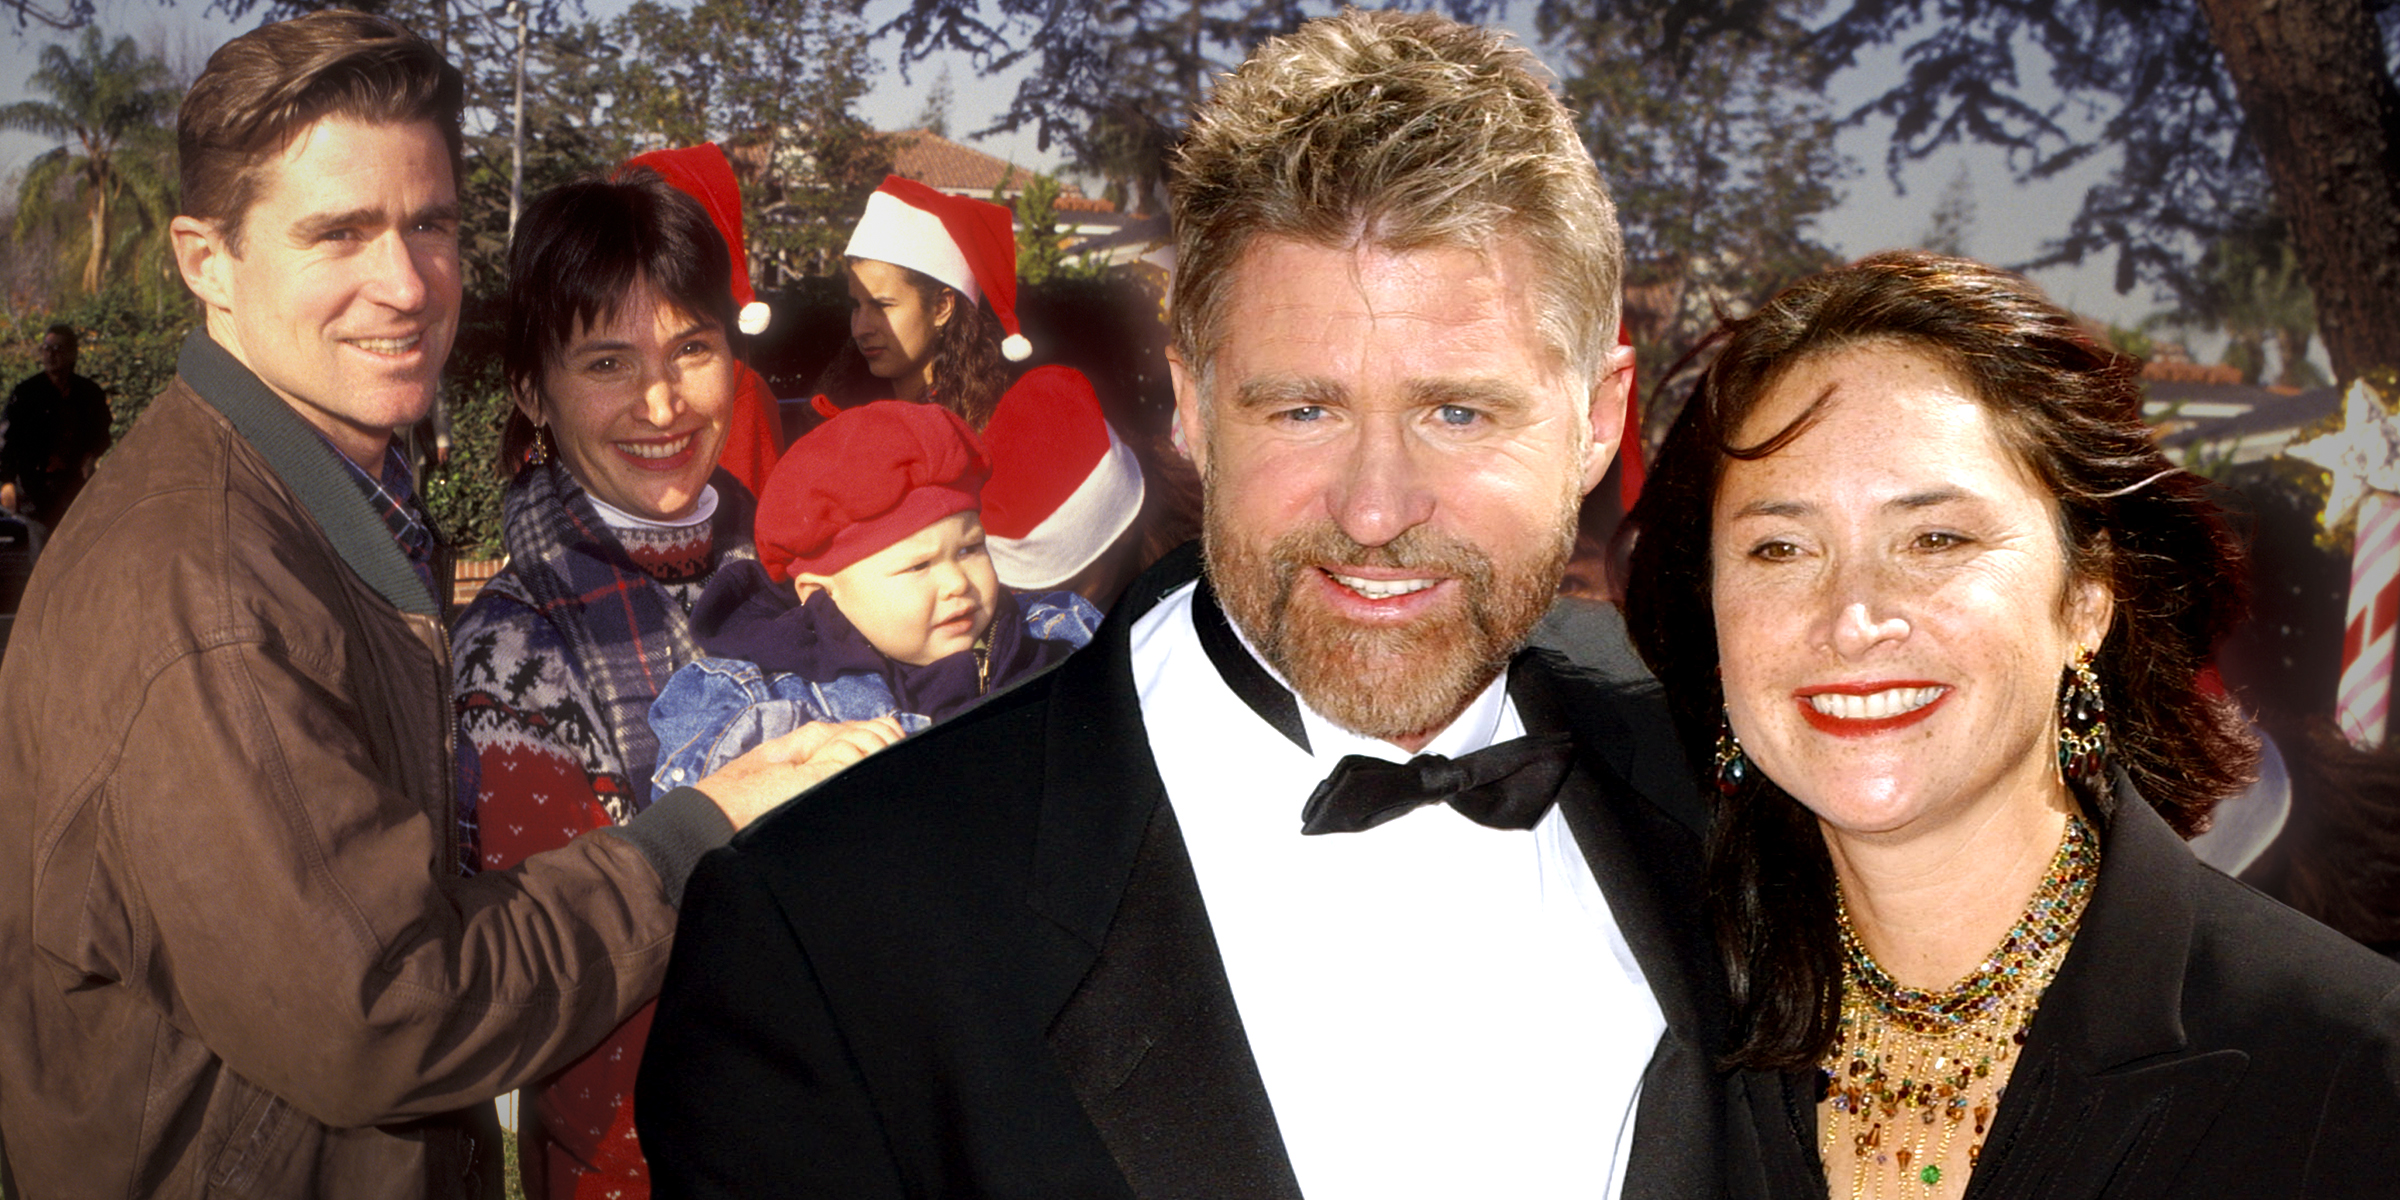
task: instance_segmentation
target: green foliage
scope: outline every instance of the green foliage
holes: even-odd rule
[[[467,314],[443,384],[451,425],[452,448],[449,466],[429,472],[420,489],[430,514],[461,560],[499,558],[503,552],[501,505],[505,484],[499,469],[501,433],[511,408],[500,368],[501,322],[497,304],[489,304]]]
[[[112,434],[120,439],[150,402],[174,376],[177,358],[185,334],[201,324],[199,305],[186,294],[171,301],[153,297],[139,289],[121,284],[96,296],[81,296],[54,310],[27,310],[0,324],[0,386],[8,386],[41,370],[36,353],[42,333],[55,321],[76,327],[81,342],[77,372],[94,380],[107,392],[112,414]]]
[[[2112,323],[2106,329],[2108,343],[2119,352],[2140,359],[2147,360],[2155,355],[2156,345],[2154,339],[2144,330],[2119,326]]]
[[[1052,174],[1033,174],[1026,177],[1023,189],[1013,202],[1018,276],[1022,285],[1040,285],[1055,279],[1097,278],[1105,266],[1082,256],[1070,256],[1062,243],[1063,234],[1055,211],[1062,188],[1057,178]],[[990,197],[996,203],[1011,204],[1004,194],[1005,181]]]
[[[2255,385],[2260,382],[2266,359],[2263,344],[2256,337],[2239,336],[2230,337],[2220,358],[2220,363],[2238,369],[2244,384]]]
[[[52,98],[0,105],[0,127],[59,139],[60,145],[36,158],[22,177],[11,237],[22,242],[39,224],[73,229],[87,248],[79,283],[84,294],[98,293],[118,278],[111,266],[131,258],[142,263],[132,276],[155,292],[175,282],[166,269],[166,225],[175,208],[172,136],[165,126],[180,98],[161,59],[143,54],[129,36],[105,45],[97,27],[85,27],[76,53],[58,45],[45,46],[27,88]]]
[[[2268,342],[2274,342],[2281,364],[2278,385],[2303,388],[2322,384],[2323,377],[2305,355],[2317,329],[2315,307],[2286,223],[2270,214],[2259,213],[2209,244],[2183,292],[2184,302],[2166,316],[2175,323],[2223,333],[2229,339],[2222,361],[2241,369],[2244,382],[2257,384],[2264,374]]]
[[[1259,42],[1340,7],[1327,0],[905,0],[904,8],[877,32],[899,34],[901,61],[914,62],[938,50],[966,50],[986,74],[1024,67],[1011,106],[982,132],[1010,132],[1031,127],[1043,148],[1059,146],[1076,167],[1106,179],[1105,194],[1128,213],[1161,212],[1166,158],[1192,108],[1203,99],[1213,79],[1237,66]]]
[[[594,107],[587,116],[593,130],[640,150],[718,140],[733,158],[745,192],[747,236],[757,286],[772,286],[831,271],[851,228],[891,161],[889,147],[852,112],[875,68],[865,27],[849,8],[832,0],[701,0],[684,9],[638,0],[598,40],[611,54],[595,60],[574,93]]]
[[[1833,264],[1834,255],[1815,239],[1814,218],[1839,200],[1838,184],[1855,170],[1834,146],[1835,121],[1811,77],[1814,67],[1806,31],[1791,21],[1767,22],[1755,37],[1717,39],[1694,47],[1678,64],[1644,58],[1627,50],[1666,37],[1657,15],[1611,15],[1609,8],[1546,0],[1537,9],[1537,26],[1563,79],[1565,97],[1614,196],[1626,242],[1627,319],[1636,343],[1646,424],[1662,433],[1679,397],[1666,373],[1723,317],[1743,315],[1786,284]]]

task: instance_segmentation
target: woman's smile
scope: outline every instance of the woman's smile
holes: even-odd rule
[[[2094,588],[2069,576],[2053,502],[2015,458],[1987,412],[1945,365],[1907,348],[1869,343],[1801,361],[1767,393],[1734,439],[1738,445],[1760,445],[1808,412],[1808,422],[1772,454],[1728,463],[1715,506],[1713,589],[1726,717],[1745,751],[1764,773],[1836,831],[1875,833],[1948,827],[1992,806],[2046,799],[2061,787],[2052,764],[2057,690],[2064,666],[2106,628]]]
[[[1885,682],[1804,688],[1794,694],[1804,719],[1820,731],[1840,737],[1866,737],[1911,726],[1931,716],[1950,693],[1941,683]]]

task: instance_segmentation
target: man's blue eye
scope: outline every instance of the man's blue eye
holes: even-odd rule
[[[1480,416],[1477,410],[1458,405],[1442,405],[1437,410],[1437,416],[1445,425],[1462,426],[1473,424]]]
[[[1322,406],[1308,405],[1287,410],[1283,415],[1286,420],[1303,423],[1315,421],[1325,415],[1325,410]]]

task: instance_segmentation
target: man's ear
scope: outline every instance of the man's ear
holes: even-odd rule
[[[1604,353],[1587,401],[1590,437],[1583,467],[1582,493],[1588,494],[1600,484],[1614,458],[1624,434],[1626,414],[1634,381],[1635,355],[1631,346],[1614,344]]]
[[[1208,449],[1205,426],[1201,411],[1203,399],[1199,394],[1197,382],[1177,349],[1170,347],[1166,352],[1175,399],[1176,419],[1184,448],[1196,468],[1205,472]]]
[[[178,214],[170,221],[170,240],[177,267],[188,288],[210,309],[229,311],[232,307],[231,268],[234,258],[215,222]]]
[[[804,604],[816,593],[826,590],[824,576],[802,573],[794,577],[791,582],[797,601]]]

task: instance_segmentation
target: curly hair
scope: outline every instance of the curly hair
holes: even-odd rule
[[[1521,237],[1540,265],[1540,332],[1575,380],[1593,380],[1616,336],[1622,245],[1614,209],[1568,112],[1546,85],[1547,71],[1508,36],[1430,14],[1345,11],[1264,43],[1201,107],[1173,161],[1170,194],[1176,257],[1170,308],[1174,347],[1206,392],[1210,358],[1221,338],[1233,271],[1254,239],[1265,235],[1336,249],[1369,244],[1401,252],[1438,247],[1487,250],[1502,236]]]
[[[928,312],[938,309],[945,294],[952,298],[952,319],[935,329],[929,368],[929,399],[950,409],[980,433],[1014,377],[1000,348],[1005,333],[985,303],[971,301],[954,288],[911,268],[899,267]],[[893,396],[889,383],[874,376],[854,341],[847,341],[819,375],[814,389],[842,408],[852,407]]]
[[[2069,575],[2102,584],[2114,600],[2114,620],[2094,660],[2113,734],[2112,760],[2179,833],[2198,832],[2216,803],[2251,780],[2258,744],[2229,700],[2200,683],[2215,646],[2242,616],[2244,553],[2206,493],[2207,481],[2167,461],[2142,418],[2136,361],[2099,344],[2025,278],[1964,259],[1893,251],[1800,282],[1713,336],[1719,348],[1665,442],[1630,522],[1635,532],[1626,616],[1635,645],[1661,681],[1694,770],[1706,770],[1723,706],[1711,593],[1711,513],[1728,462],[1772,455],[1814,420],[1815,406],[1771,438],[1745,447],[1731,439],[1795,364],[1869,342],[1917,351],[1946,366],[1987,410],[2007,447],[2052,498]],[[1833,867],[1815,818],[1782,789],[1758,772],[1719,804],[1707,854],[1713,917],[1743,1030],[1734,1064],[1779,1070],[1812,1063],[1831,1043],[1841,997]],[[2086,803],[2105,813],[2113,803],[2092,781],[2072,780]]]

